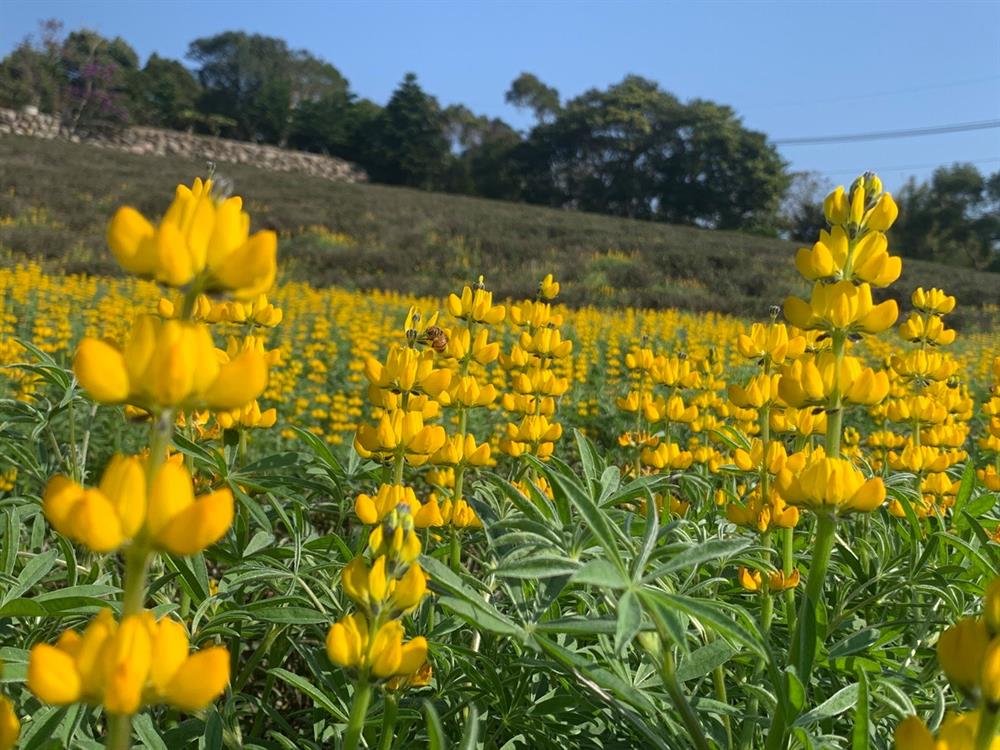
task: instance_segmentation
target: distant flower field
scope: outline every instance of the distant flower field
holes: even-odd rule
[[[0,747],[297,748],[822,748],[975,749],[1000,747],[1000,536],[1000,330],[954,332],[947,318],[961,302],[939,288],[908,290],[909,310],[878,295],[901,275],[886,236],[897,210],[873,174],[826,199],[827,231],[788,261],[813,287],[807,299],[791,297],[764,322],[674,311],[561,307],[559,279],[541,278],[532,300],[495,300],[488,279],[473,279],[443,300],[275,282],[282,252],[274,231],[252,232],[241,199],[222,195],[209,180],[179,187],[163,217],[152,220],[125,206],[109,218],[108,245],[127,278],[55,275],[34,264],[0,269],[0,527],[0,656],[4,660]]]

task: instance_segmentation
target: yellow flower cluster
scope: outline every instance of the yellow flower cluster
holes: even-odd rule
[[[981,748],[1000,750],[1000,737],[996,733],[1000,708],[1000,579],[996,579],[986,589],[982,616],[964,618],[940,634],[937,645],[938,660],[941,668],[953,686],[978,708],[964,713],[952,713],[947,716],[935,736],[919,716],[910,716],[898,725],[895,734],[896,750],[977,750]]]
[[[213,645],[190,656],[188,636],[182,624],[145,610],[147,572],[158,552],[192,556],[220,539],[233,523],[234,503],[230,488],[222,488],[196,497],[193,477],[179,455],[167,457],[176,421],[187,427],[204,424],[198,409],[214,409],[227,413],[233,424],[265,420],[255,400],[267,385],[269,358],[260,345],[230,345],[228,351],[216,348],[207,324],[194,319],[197,310],[205,320],[272,326],[282,317],[263,295],[274,280],[276,239],[272,231],[249,235],[249,219],[239,199],[215,195],[211,181],[196,180],[192,189],[182,185],[157,228],[131,208],[119,209],[108,230],[109,244],[125,270],[182,289],[178,304],[160,300],[159,315],[139,314],[130,331],[114,330],[112,338],[125,339],[122,348],[90,335],[80,342],[73,361],[74,373],[86,392],[98,403],[125,405],[130,414],[151,416],[149,452],[144,456],[114,456],[96,488],[84,486],[81,476],[56,475],[46,486],[43,513],[56,531],[100,554],[123,550],[126,569],[120,622],[106,609],[96,616],[81,634],[66,630],[54,645],[38,644],[31,650],[27,684],[40,700],[56,705],[84,702],[100,706],[117,718],[109,723],[109,747],[128,746],[131,716],[148,704],[166,703],[184,711],[199,711],[222,693],[229,681],[229,656],[225,648]],[[215,305],[202,293],[226,291],[249,301]]]
[[[558,295],[560,287],[550,274],[540,283],[536,299],[510,306],[509,321],[520,332],[508,355],[502,356],[499,361],[510,377],[512,391],[503,395],[503,406],[506,411],[520,416],[520,422],[509,422],[499,448],[513,457],[529,454],[544,460],[551,456],[563,432],[562,425],[553,418],[559,401],[569,388],[569,378],[559,372],[560,365],[570,357],[573,347],[572,340],[563,338],[560,330],[564,317],[553,310],[551,301]],[[504,317],[498,314],[497,321]]]
[[[110,714],[132,715],[146,705],[164,703],[188,712],[198,711],[215,699],[228,685],[230,669],[229,655],[225,648],[212,646],[191,654],[188,636],[183,625],[167,616],[158,620],[148,611],[124,617],[118,624],[110,610],[104,609],[91,622],[81,635],[73,630],[64,631],[55,645],[39,644],[32,649],[28,673],[28,686],[40,700],[53,705],[67,705],[80,702],[103,706]]]

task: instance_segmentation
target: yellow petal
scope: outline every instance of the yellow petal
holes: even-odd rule
[[[229,682],[230,676],[230,660],[228,652],[224,647],[215,646],[201,650],[185,660],[176,673],[164,692],[164,698],[168,703],[181,710],[191,712],[201,710],[223,693]]]
[[[218,265],[211,269],[213,277],[222,287],[234,291],[240,298],[248,298],[269,290],[275,281],[276,269],[277,235],[272,231],[264,230],[254,234],[240,247],[232,251],[220,261]]]
[[[96,402],[113,404],[124,402],[128,397],[130,390],[129,379],[123,354],[114,347],[98,339],[86,338],[81,341],[74,358],[73,369],[81,385]]]
[[[155,625],[155,633],[152,643],[152,649],[156,657],[152,663],[150,671],[150,679],[157,691],[163,694],[183,663],[188,659],[189,641],[184,625],[169,617],[165,617]]]
[[[178,514],[194,503],[194,493],[192,479],[184,466],[171,463],[166,463],[159,469],[150,489],[147,516],[147,526],[151,535],[156,538]]]
[[[156,262],[153,242],[155,231],[154,226],[134,208],[126,206],[118,209],[108,227],[107,240],[114,256],[124,270],[142,276],[150,276],[154,273]]]
[[[217,410],[228,410],[243,407],[259,396],[267,385],[268,367],[264,357],[255,351],[245,351],[233,360],[221,366],[217,377],[205,395],[205,403],[211,408]]]
[[[189,555],[196,554],[220,539],[231,526],[234,512],[234,502],[232,492],[227,488],[204,495],[182,509],[172,517],[166,525],[153,535],[154,542],[162,548],[176,555]]]
[[[78,701],[81,696],[81,681],[72,657],[67,653],[48,644],[38,644],[31,649],[28,667],[27,684],[32,693],[43,702],[54,705],[67,705]]]

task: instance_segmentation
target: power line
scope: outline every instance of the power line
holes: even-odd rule
[[[776,145],[814,145],[863,141],[884,140],[924,136],[987,129],[1000,128],[1000,119],[980,121],[947,125],[853,134],[802,137],[779,139],[772,141]]]
[[[882,166],[876,165],[875,171],[879,173],[885,173],[898,171],[924,169],[934,168],[942,166],[942,162],[932,162],[930,163],[914,164],[891,166]],[[868,167],[853,169],[835,169],[831,170],[815,169],[811,170],[807,169],[802,171],[815,171],[827,176],[846,174],[856,175],[863,173],[872,167]],[[1000,163],[1000,157],[995,158],[973,159],[963,159],[955,160],[955,163],[968,164],[983,164]]]
[[[788,101],[747,107],[744,111],[753,112],[781,108],[801,106],[807,106],[882,98],[926,91],[953,88],[992,81],[1000,79],[1000,75],[990,75],[986,76],[936,84],[931,84],[864,94],[857,94],[802,101]]]

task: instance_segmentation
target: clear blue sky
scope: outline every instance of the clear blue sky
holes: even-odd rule
[[[68,31],[85,25],[107,36],[123,36],[144,58],[153,52],[182,60],[190,40],[233,28],[280,37],[296,48],[306,49],[338,66],[359,95],[384,103],[407,70],[417,73],[422,86],[445,104],[464,103],[475,112],[499,116],[521,128],[530,126],[530,116],[505,105],[502,94],[521,71],[533,72],[568,99],[593,86],[605,86],[632,72],[653,79],[683,99],[703,97],[733,106],[750,126],[776,139],[943,125],[1000,118],[1000,0],[965,1],[833,2],[564,2],[362,2],[230,0],[85,0],[0,0],[0,54],[5,54],[46,17],[60,18]],[[937,164],[975,160],[981,171],[1000,171],[1000,129],[899,140],[780,148],[795,169],[819,170],[833,182],[846,182],[857,170],[876,168],[894,189],[910,174],[926,178]]]

